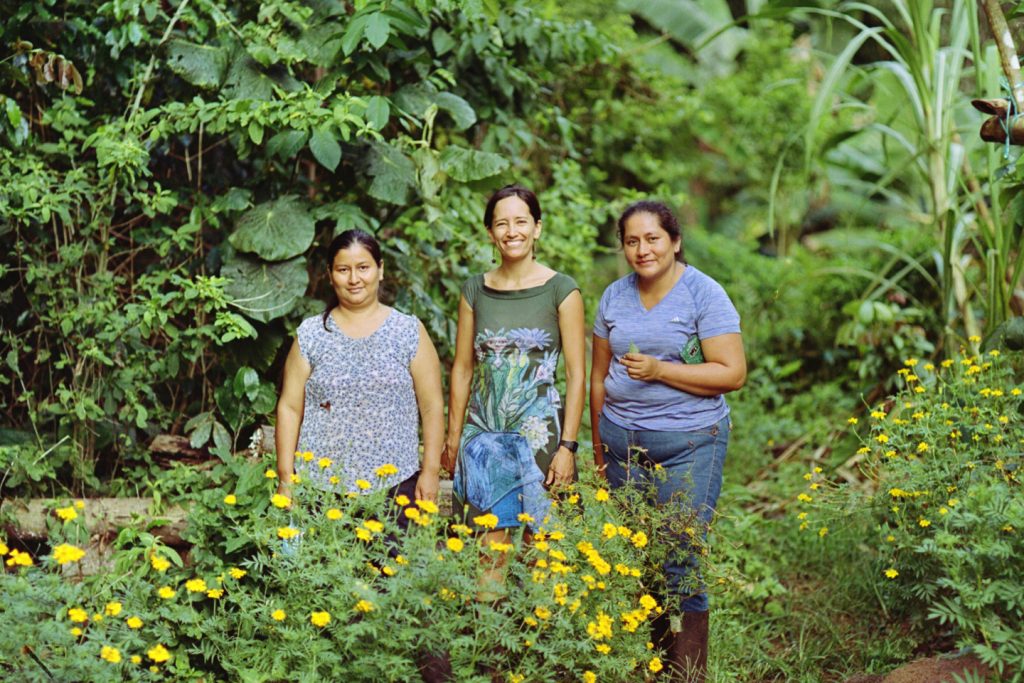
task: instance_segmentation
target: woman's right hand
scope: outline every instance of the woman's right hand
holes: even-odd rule
[[[440,468],[453,477],[455,468],[458,451],[458,444],[453,445],[446,441],[441,454]]]

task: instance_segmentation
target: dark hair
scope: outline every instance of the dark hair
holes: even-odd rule
[[[488,200],[484,213],[484,224],[487,229],[491,228],[495,208],[498,202],[509,197],[517,197],[527,204],[531,215],[535,222],[541,222],[541,209],[539,201],[535,193],[525,187],[515,184],[511,184],[503,187],[493,193]]]
[[[677,218],[669,207],[660,201],[648,200],[640,200],[629,205],[618,219],[617,228],[620,245],[624,244],[625,223],[629,218],[638,213],[647,213],[656,217],[660,226],[669,236],[672,242],[680,241],[680,249],[676,260],[685,263],[681,232]]]
[[[382,266],[383,262],[380,244],[374,236],[360,229],[349,229],[339,234],[333,239],[328,248],[328,271],[332,270],[334,260],[339,251],[345,250],[357,245],[365,248],[371,255],[377,265]],[[327,330],[327,319],[332,309],[341,304],[333,290],[323,314],[323,323]]]

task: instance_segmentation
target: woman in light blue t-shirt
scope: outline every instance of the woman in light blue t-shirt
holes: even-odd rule
[[[601,299],[594,327],[591,387],[591,412],[596,463],[613,487],[639,483],[655,485],[659,504],[678,506],[680,514],[699,523],[701,539],[680,536],[676,551],[665,565],[671,600],[665,613],[654,623],[654,642],[667,651],[670,664],[690,681],[704,681],[707,655],[708,603],[692,547],[705,537],[722,486],[722,472],[731,424],[723,394],[740,388],[746,380],[746,366],[737,311],[719,283],[684,261],[679,224],[670,209],[660,202],[642,201],[630,205],[619,219],[618,232],[624,254],[633,272],[608,286]],[[653,475],[658,468],[664,476]]]

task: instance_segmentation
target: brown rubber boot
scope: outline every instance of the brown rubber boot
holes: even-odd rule
[[[707,669],[708,631],[708,611],[702,612],[687,612],[683,614],[682,631],[676,633],[669,654],[670,681],[682,683],[704,683]]]

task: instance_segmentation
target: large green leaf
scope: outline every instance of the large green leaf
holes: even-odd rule
[[[229,243],[240,251],[254,253],[267,261],[279,261],[291,258],[306,251],[314,239],[315,223],[300,199],[293,196],[285,196],[273,201],[257,205],[242,215],[238,221],[235,232],[229,237]]]
[[[268,100],[273,99],[274,89],[274,81],[263,72],[258,62],[246,53],[239,51],[229,67],[222,92],[231,99],[245,99]]]
[[[493,176],[507,169],[510,164],[506,158],[498,154],[473,150],[451,145],[442,152],[441,159],[441,167],[449,176],[461,182],[469,182]]]
[[[326,129],[322,128],[314,131],[309,142],[310,149],[317,161],[329,170],[334,171],[340,162],[342,151],[340,146],[332,133]]]
[[[371,233],[375,232],[379,224],[377,220],[367,216],[358,206],[339,201],[318,206],[311,212],[316,221],[331,219],[335,222],[334,235],[346,230],[356,228]]]
[[[470,104],[464,99],[457,95],[447,92],[441,92],[436,95],[435,102],[439,108],[444,110],[450,114],[456,125],[456,130],[464,130],[476,123],[477,119],[476,113]]]
[[[254,320],[266,322],[288,314],[308,288],[308,274],[305,256],[278,263],[268,263],[239,254],[227,261],[222,268],[221,276],[229,279],[224,291],[245,315]]]
[[[180,40],[173,40],[168,43],[167,50],[167,64],[169,68],[188,82],[199,87],[210,89],[219,87],[224,78],[227,69],[228,59],[227,52],[223,47],[199,45]]]
[[[374,178],[369,189],[369,194],[375,198],[395,204],[403,204],[407,201],[409,190],[415,186],[416,180],[416,170],[413,162],[398,149],[385,143],[374,143],[371,148],[370,165],[369,172]]]

